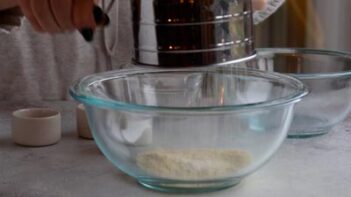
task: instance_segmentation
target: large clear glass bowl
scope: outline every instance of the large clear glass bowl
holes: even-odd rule
[[[292,118],[294,104],[300,100],[307,92],[305,86],[297,79],[284,75],[237,68],[212,68],[203,68],[160,70],[147,69],[114,71],[88,76],[80,80],[71,88],[70,93],[78,101],[84,103],[87,110],[89,123],[92,130],[95,141],[106,157],[116,166],[146,187],[162,191],[177,192],[201,192],[221,189],[235,185],[244,177],[264,164],[278,148],[286,137]]]
[[[291,137],[311,137],[327,133],[336,125],[345,119],[350,112],[351,108],[351,54],[342,52],[324,50],[304,49],[282,48],[257,49],[257,59],[243,65],[247,67],[257,68],[266,71],[272,71],[290,75],[301,80],[308,87],[310,94],[304,98],[301,102],[296,105],[295,113],[292,125],[288,134]]]

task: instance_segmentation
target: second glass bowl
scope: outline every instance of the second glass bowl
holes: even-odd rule
[[[307,85],[310,92],[301,102],[297,104],[292,125],[288,134],[291,137],[309,137],[324,134],[347,117],[351,109],[351,54],[342,52],[323,50],[284,48],[267,48],[257,50],[257,58],[247,63],[242,64],[245,67],[249,67],[267,71],[272,71],[287,74],[297,78]]]

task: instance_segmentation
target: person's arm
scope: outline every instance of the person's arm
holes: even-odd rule
[[[92,31],[97,25],[94,20],[93,11],[93,4],[98,0],[0,0],[0,14],[4,15],[4,14],[9,8],[13,8],[17,6],[20,8],[22,14],[27,18],[34,28],[36,30],[40,32],[47,32],[52,33],[75,29],[87,29]],[[254,14],[255,24],[263,20],[275,11],[285,0],[253,0],[253,7],[256,11]],[[0,25],[12,25],[7,22],[0,21]],[[7,16],[6,18],[13,17],[11,16]],[[1,20],[5,20],[4,16]]]
[[[17,5],[17,0],[0,0],[0,11],[6,10],[12,8],[17,7],[18,3]]]

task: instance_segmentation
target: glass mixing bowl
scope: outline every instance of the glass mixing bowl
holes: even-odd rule
[[[88,114],[88,119],[95,140],[98,146],[107,158],[122,171],[138,180],[143,186],[161,191],[176,192],[201,192],[222,189],[235,185],[244,177],[251,173],[265,163],[278,148],[285,138],[292,119],[294,104],[300,100],[307,92],[305,86],[297,79],[284,75],[253,70],[221,68],[209,67],[211,68],[198,68],[165,70],[139,69],[112,71],[85,77],[76,83],[70,90],[71,95],[78,101],[84,103]]]
[[[351,109],[351,54],[342,52],[324,50],[304,49],[282,48],[257,49],[257,58],[249,63],[244,63],[244,67],[249,67],[266,71],[272,71],[290,75],[301,80],[308,88],[311,93],[296,105],[295,112],[292,124],[288,134],[291,137],[311,137],[327,133],[332,128],[346,118]]]

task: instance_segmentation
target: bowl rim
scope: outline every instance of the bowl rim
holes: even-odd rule
[[[257,58],[263,57],[268,55],[281,54],[310,54],[317,55],[332,56],[339,57],[351,60],[351,54],[350,52],[342,51],[321,49],[303,48],[286,48],[282,47],[284,48],[257,48],[256,50],[257,54]],[[351,67],[349,71],[339,72],[335,72],[313,73],[306,74],[296,73],[283,73],[281,74],[286,74],[294,77],[300,79],[314,79],[329,78],[333,78],[347,76],[351,76]]]
[[[123,102],[110,99],[99,98],[90,94],[83,89],[98,81],[107,80],[120,77],[125,77],[128,75],[133,75],[151,73],[183,72],[192,71],[196,71],[200,72],[209,71],[208,67],[202,68],[200,67],[194,68],[172,69],[129,69],[110,71],[86,76],[77,81],[69,90],[70,95],[77,101],[87,105],[105,108],[132,111],[164,112],[181,113],[209,113],[228,112],[242,110],[249,110],[261,108],[268,108],[280,106],[298,102],[309,93],[307,87],[303,82],[296,78],[288,75],[271,72],[260,71],[255,69],[241,68],[235,68],[235,71],[250,72],[267,79],[273,79],[283,84],[288,84],[294,87],[295,91],[287,96],[276,99],[260,102],[235,105],[212,106],[200,107],[180,107],[158,106],[136,104]],[[222,71],[229,71],[233,72],[233,68],[215,67],[210,67],[211,71],[216,71],[219,69]]]

